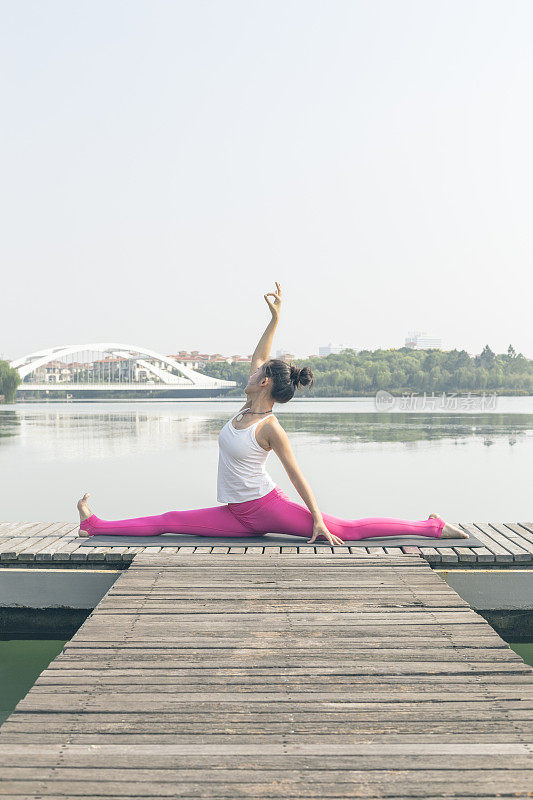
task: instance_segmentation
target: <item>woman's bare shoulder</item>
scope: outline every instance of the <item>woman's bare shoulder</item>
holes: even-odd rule
[[[263,448],[269,450],[273,448],[273,444],[277,441],[279,442],[281,437],[286,436],[285,430],[276,416],[272,414],[263,421],[256,428],[256,439]]]
[[[274,429],[278,429],[283,427],[278,419],[273,412],[272,414],[267,417],[266,418],[262,427],[266,429],[268,425],[268,427]]]

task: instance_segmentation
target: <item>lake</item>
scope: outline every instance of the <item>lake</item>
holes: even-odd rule
[[[299,463],[323,511],[348,518],[380,515],[421,519],[434,510],[453,521],[527,521],[532,519],[530,479],[533,450],[533,398],[498,398],[490,410],[460,407],[455,410],[435,408],[402,409],[399,400],[387,412],[377,410],[374,398],[347,400],[295,400],[274,410],[288,433]],[[194,401],[43,404],[21,404],[0,407],[0,521],[56,521],[77,519],[75,502],[85,490],[91,491],[91,506],[101,517],[114,518],[145,515],[170,510],[216,505],[217,436],[221,427],[244,402],[235,400],[202,400]],[[64,641],[16,639],[5,634],[0,641],[0,677],[3,688],[0,721],[7,716],[29,689],[37,676],[60,651]],[[294,501],[302,502],[273,452],[266,463],[270,474]],[[511,644],[526,662],[533,663],[533,644]]]
[[[531,465],[533,461],[533,397],[498,397],[489,411],[467,406],[454,410],[423,407],[405,411],[396,397],[393,409],[378,411],[375,398],[296,400],[273,409],[289,435],[295,455],[323,511],[341,517],[387,516],[423,519],[433,510],[451,521],[530,521],[533,516],[531,502]],[[158,514],[168,510],[216,506],[217,438],[220,429],[245,399],[152,402],[32,403],[0,406],[0,521],[74,521],[77,517],[75,502],[86,491],[91,492],[90,508],[101,518],[121,518]],[[302,502],[274,452],[267,460],[267,470],[293,501]]]

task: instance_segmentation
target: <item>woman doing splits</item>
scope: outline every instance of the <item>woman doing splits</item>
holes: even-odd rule
[[[253,354],[248,382],[245,391],[247,402],[220,430],[217,490],[217,501],[225,505],[197,509],[170,511],[160,515],[114,521],[105,521],[97,517],[87,506],[88,493],[77,503],[80,516],[80,536],[104,535],[152,536],[165,533],[174,533],[226,537],[282,533],[308,538],[308,543],[324,538],[333,545],[340,545],[347,541],[389,536],[408,535],[438,538],[467,538],[467,534],[433,514],[427,519],[418,521],[390,518],[343,519],[320,511],[310,486],[299,468],[286,432],[272,411],[274,403],[288,403],[298,387],[313,385],[313,373],[308,367],[299,368],[280,359],[270,359],[271,346],[280,315],[282,293],[280,284],[276,281],[276,291],[263,295],[271,312],[271,318]],[[291,501],[266,472],[265,462],[273,449],[306,506]]]

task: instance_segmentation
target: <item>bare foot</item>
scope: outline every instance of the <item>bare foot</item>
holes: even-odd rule
[[[88,492],[78,501],[77,506],[81,522],[90,517],[92,513],[87,504]],[[86,537],[90,535],[88,533],[80,529],[77,536]]]
[[[467,533],[466,533],[461,529],[446,522],[442,531],[441,538],[469,538]]]
[[[446,522],[442,531],[441,538],[468,538],[468,534],[461,529]],[[431,513],[428,518],[430,519],[434,519],[441,518],[436,513]]]

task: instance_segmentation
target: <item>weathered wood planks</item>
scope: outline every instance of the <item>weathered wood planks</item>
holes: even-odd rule
[[[67,565],[107,564],[114,567],[127,566],[138,553],[182,553],[242,555],[246,554],[266,556],[312,554],[322,557],[353,554],[359,557],[382,555],[419,555],[433,565],[500,566],[510,565],[533,566],[533,523],[464,523],[460,525],[483,542],[484,547],[447,547],[444,541],[423,539],[419,546],[385,547],[372,546],[370,541],[366,547],[345,546],[332,548],[323,545],[316,547],[307,545],[295,546],[266,547],[259,544],[233,546],[222,539],[220,545],[205,545],[172,547],[120,545],[120,537],[110,537],[110,544],[99,547],[87,546],[83,538],[77,537],[77,523],[0,523],[0,567],[14,562],[38,566],[45,564]]]
[[[531,796],[533,781],[533,671],[417,554],[311,555],[295,553],[266,556],[255,549],[230,559],[228,553],[139,553],[0,729],[0,797],[9,798],[228,798],[483,798]]]

